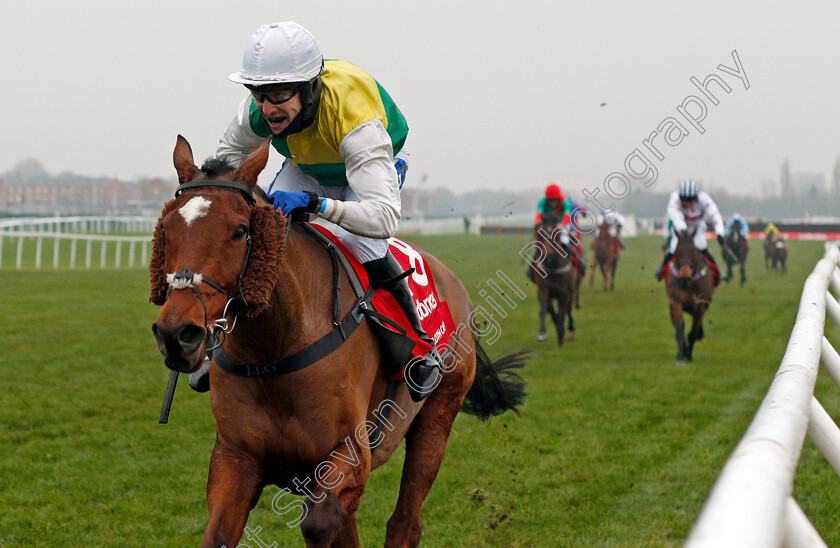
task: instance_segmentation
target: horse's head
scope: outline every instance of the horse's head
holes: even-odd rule
[[[285,218],[268,205],[258,203],[252,194],[259,174],[265,166],[268,158],[268,141],[251,155],[237,170],[220,161],[210,160],[200,169],[195,166],[191,148],[185,139],[179,135],[173,157],[180,184],[175,198],[166,204],[155,229],[150,267],[151,302],[163,306],[152,330],[167,367],[180,372],[192,372],[202,365],[208,338],[214,328],[230,330],[227,318],[241,312],[250,317],[256,316],[266,309],[280,273],[280,260],[285,240]]]
[[[676,234],[678,241],[674,254],[672,267],[676,272],[677,282],[679,289],[685,289],[691,281],[703,275],[703,269],[707,267],[704,259],[699,251],[693,243],[697,228],[689,232],[685,230],[681,231]]]
[[[560,254],[558,250],[564,245],[568,243],[567,236],[564,237],[565,231],[561,224],[558,216],[553,213],[546,213],[541,216],[540,227],[538,233],[538,241],[544,250],[549,261],[554,261]]]

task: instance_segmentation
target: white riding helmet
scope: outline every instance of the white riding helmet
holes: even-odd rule
[[[699,190],[697,185],[694,181],[689,179],[681,182],[679,189],[679,198],[682,200],[690,201],[698,199]]]
[[[280,22],[261,26],[253,33],[244,53],[241,71],[231,74],[228,78],[234,82],[253,86],[310,81],[320,75],[324,68],[322,55],[313,35],[296,22]]]

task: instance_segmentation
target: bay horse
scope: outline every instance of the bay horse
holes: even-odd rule
[[[558,216],[549,213],[543,214],[536,236],[541,256],[536,260],[534,278],[537,284],[539,307],[539,331],[537,339],[541,341],[546,340],[545,317],[549,314],[555,326],[558,345],[563,346],[565,338],[565,324],[568,317],[568,331],[572,334],[576,329],[572,312],[579,284],[578,272],[571,258],[568,243],[564,242],[564,227],[560,226]]]
[[[733,227],[732,231],[725,237],[724,244],[723,257],[727,267],[727,284],[733,276],[732,268],[734,264],[738,264],[740,273],[740,287],[746,283],[745,266],[748,250],[748,246],[746,238],[741,234],[740,229]]]
[[[210,461],[207,494],[209,516],[201,548],[237,547],[250,513],[267,484],[282,487],[271,506],[277,514],[292,513],[308,547],[359,547],[356,515],[370,472],[388,460],[403,438],[407,442],[399,498],[387,525],[385,547],[418,546],[421,534],[420,509],[437,475],[454,419],[461,409],[483,418],[517,408],[524,399],[523,385],[515,371],[524,361],[522,352],[506,356],[491,364],[472,333],[465,337],[457,333],[470,331],[474,308],[462,283],[439,260],[424,252],[441,298],[447,300],[455,324],[458,349],[446,353],[458,356],[457,367],[448,368],[436,389],[421,403],[413,403],[403,382],[389,383],[394,364],[388,364],[366,315],[339,346],[300,369],[275,375],[241,376],[222,370],[216,349],[210,369],[210,400],[216,423],[216,440]],[[168,369],[185,374],[198,370],[218,333],[222,352],[230,361],[264,369],[316,347],[312,344],[336,330],[333,311],[348,319],[360,308],[350,277],[336,265],[336,256],[304,226],[277,213],[255,182],[268,161],[268,140],[236,170],[215,159],[197,169],[189,143],[179,135],[173,156],[179,182],[176,198],[165,205],[155,231],[150,269],[151,303],[163,306],[152,330]],[[290,491],[306,495],[305,500],[277,502]]]
[[[773,259],[774,249],[775,244],[777,237],[770,233],[768,233],[765,238],[763,247],[764,247],[765,270],[770,271]]]
[[[609,224],[605,222],[600,225],[598,234],[593,242],[594,256],[594,261],[591,266],[592,270],[589,284],[591,288],[594,284],[596,269],[600,268],[603,278],[603,289],[605,292],[609,290],[614,290],[615,275],[620,252],[617,248],[615,237],[609,234]],[[609,279],[609,288],[608,285],[608,277]]]
[[[665,284],[668,297],[671,321],[674,328],[677,347],[676,363],[681,364],[687,361],[692,361],[694,344],[704,338],[703,318],[711,303],[714,291],[713,272],[706,259],[693,243],[696,229],[690,233],[684,230],[676,234],[678,241]],[[683,313],[692,315],[692,326],[686,337]]]

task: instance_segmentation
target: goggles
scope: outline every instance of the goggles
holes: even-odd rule
[[[269,90],[259,90],[259,88],[248,88],[257,103],[268,102],[273,105],[278,105],[286,102],[292,99],[298,92],[299,85],[292,88]]]

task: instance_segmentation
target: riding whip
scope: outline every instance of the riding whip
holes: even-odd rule
[[[738,258],[730,248],[726,244],[722,244],[722,248],[732,261],[732,262],[736,263],[738,262]]]
[[[167,424],[171,408],[175,390],[179,374],[177,371],[170,371],[170,375],[164,396],[159,420],[159,424]]]

